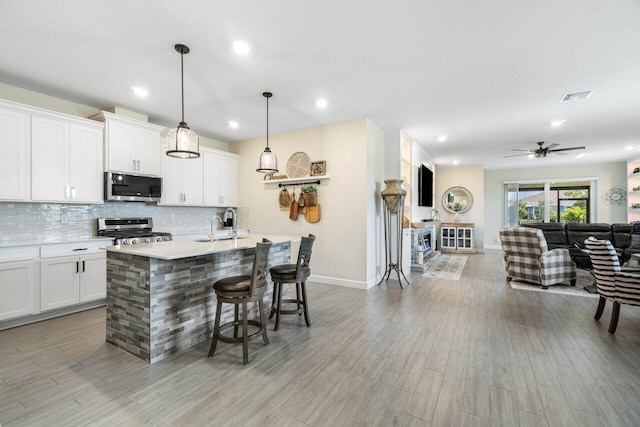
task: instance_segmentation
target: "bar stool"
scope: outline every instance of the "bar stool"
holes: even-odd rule
[[[267,287],[267,271],[268,255],[272,242],[264,238],[262,243],[257,243],[251,275],[225,277],[215,282],[213,286],[217,299],[217,305],[212,343],[207,357],[212,357],[216,349],[218,340],[227,343],[243,343],[243,363],[248,365],[248,341],[258,337],[258,333],[262,335],[265,345],[269,344],[265,319],[263,297]],[[235,315],[233,321],[220,325],[221,316],[223,303],[234,304]],[[257,301],[259,305],[259,321],[254,319],[248,319],[247,303]],[[234,337],[223,335],[222,331],[232,326],[234,330]],[[248,334],[248,324],[258,327],[256,332]],[[242,304],[242,321],[239,320],[238,308]],[[242,336],[238,337],[238,328],[241,324],[242,328]]]
[[[271,307],[270,319],[276,314],[275,331],[279,329],[280,314],[296,314],[300,315],[304,313],[305,320],[307,327],[311,326],[308,310],[308,306],[306,292],[306,281],[310,274],[310,262],[312,251],[312,247],[316,237],[311,233],[308,237],[302,237],[296,264],[284,264],[275,266],[270,269],[271,277],[274,283],[272,306]],[[296,299],[282,299],[282,288],[284,283],[296,284]],[[282,303],[294,303],[297,305],[296,309],[282,310]]]

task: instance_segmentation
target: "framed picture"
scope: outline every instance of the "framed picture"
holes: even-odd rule
[[[312,161],[311,164],[310,172],[310,176],[324,176],[326,173],[326,161]]]

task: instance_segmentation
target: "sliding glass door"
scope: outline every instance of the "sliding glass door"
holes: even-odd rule
[[[505,203],[504,226],[515,226],[523,224],[550,222],[575,223],[591,223],[591,210],[592,202],[591,197],[594,180],[589,181],[573,181],[561,182],[551,181],[529,182],[517,182],[505,183]]]

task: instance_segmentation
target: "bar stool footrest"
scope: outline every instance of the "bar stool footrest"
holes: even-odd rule
[[[233,337],[223,334],[223,331],[231,330],[231,332],[236,325],[240,330],[242,327],[242,320],[236,321],[227,322],[219,327],[219,331],[217,335],[217,339],[222,342],[229,343],[243,343],[243,337]],[[248,334],[247,340],[250,341],[254,339],[258,338],[258,334],[261,334],[266,327],[257,320],[250,319],[246,322],[251,326],[254,326],[258,328],[257,330],[253,332]]]
[[[281,304],[299,304],[301,308],[292,309],[288,309],[286,310],[282,309],[280,310],[280,314],[284,314],[288,315],[291,314],[295,314],[299,315],[303,314],[304,308],[304,301],[300,300],[292,299],[283,299]],[[277,312],[277,304],[273,303],[275,304],[272,304],[271,309],[273,312]]]

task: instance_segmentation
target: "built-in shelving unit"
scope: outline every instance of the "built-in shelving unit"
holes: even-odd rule
[[[640,190],[634,190],[634,188],[640,188],[640,172],[634,172],[635,170],[640,168],[640,158],[635,158],[627,161],[627,188],[628,192],[627,203],[628,208],[627,217],[628,222],[640,221],[640,194]],[[634,205],[639,207],[634,208]]]
[[[262,183],[265,184],[283,184],[294,185],[306,182],[320,180],[320,181],[330,179],[330,175],[324,175],[322,176],[309,176],[297,178],[278,179],[270,180],[263,180]]]

